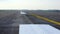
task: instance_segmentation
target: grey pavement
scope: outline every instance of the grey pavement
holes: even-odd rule
[[[1,17],[0,17],[0,34],[19,34],[19,26],[20,24],[27,24],[27,23],[30,24],[28,23],[28,19],[24,18],[25,17],[20,14],[20,11],[12,11],[11,13],[10,11],[8,12],[8,11],[2,12],[0,14]],[[24,19],[23,19],[24,18]]]
[[[36,11],[32,12],[34,11],[29,12],[25,12],[28,14],[20,14],[20,11],[18,10],[5,10],[2,12],[0,12],[0,34],[19,34],[19,25],[22,24],[48,24],[53,26],[59,29],[60,29],[60,26],[58,26],[54,24],[52,24],[46,21],[40,19],[34,18],[36,17],[31,16],[31,14],[35,14],[43,16],[47,18],[55,20],[60,22],[60,13],[54,12],[39,12],[41,11],[37,12],[38,11],[34,12]]]

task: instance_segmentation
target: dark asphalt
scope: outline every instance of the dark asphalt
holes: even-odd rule
[[[28,18],[29,16],[29,18],[33,23],[34,24],[48,24],[60,30],[60,26],[59,26],[55,24],[53,24],[49,22],[45,21],[41,19],[39,19],[35,17],[30,15],[26,15]]]
[[[16,19],[16,14],[14,13],[15,14],[11,14],[7,16],[0,18],[0,34],[17,34],[18,32],[18,27],[13,27],[12,24],[14,23],[13,19]]]
[[[42,12],[38,11],[40,12],[36,11],[35,12],[31,11],[33,12],[25,12],[27,13],[26,16],[29,17],[30,20],[35,24],[48,24],[60,30],[60,26],[59,26],[55,24],[53,24],[49,22],[45,21],[41,19],[39,19],[31,15],[31,14],[35,14],[39,16],[42,16],[46,18],[51,19],[55,21],[60,22],[60,12]]]
[[[60,26],[53,24],[49,22],[45,21],[41,19],[39,19],[31,15],[32,14],[36,14],[40,16],[46,17],[46,18],[54,20],[60,22],[60,11],[59,13],[55,12],[39,12],[41,11],[37,12],[36,11],[34,12],[25,12],[28,14],[22,15],[21,16],[20,11],[14,11],[10,12],[11,11],[7,12],[4,12],[0,13],[0,17],[1,15],[0,20],[0,34],[19,34],[19,24],[48,24],[60,30]]]
[[[60,12],[32,12],[35,14],[48,18],[56,21],[60,22]]]
[[[15,11],[9,12],[11,11],[7,12],[9,11],[4,11],[0,13],[0,34],[19,34],[19,26],[18,25],[20,24],[17,25],[18,22],[16,21],[18,17],[19,12]]]
[[[24,15],[22,15],[21,16],[20,11],[15,10],[17,11],[13,10],[11,12],[6,10],[2,12],[0,12],[0,34],[19,34],[19,25],[22,24],[31,24],[32,22],[28,19],[29,18]]]

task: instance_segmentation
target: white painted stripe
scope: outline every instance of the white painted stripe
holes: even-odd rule
[[[32,24],[30,24],[26,25],[28,24],[24,25],[25,24],[21,25],[20,23],[19,30],[19,34],[60,34],[60,30],[57,29],[49,25],[45,24],[40,24],[42,25],[38,24],[40,25],[36,24],[38,25]]]
[[[21,11],[20,14],[26,14],[26,13]]]

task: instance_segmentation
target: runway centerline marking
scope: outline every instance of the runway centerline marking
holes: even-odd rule
[[[60,26],[60,22],[58,22],[54,20],[49,19],[41,16],[35,15],[37,14],[32,14],[32,16],[34,16],[39,19],[46,20],[44,21],[51,22],[52,23]]]

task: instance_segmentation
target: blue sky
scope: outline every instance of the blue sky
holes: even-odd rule
[[[10,10],[10,8],[15,9],[35,9],[33,10],[40,9],[44,9],[42,10],[49,9],[59,9],[60,11],[60,0],[0,0],[1,1],[0,4],[0,8],[3,8],[1,9],[5,8],[9,8]]]

